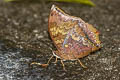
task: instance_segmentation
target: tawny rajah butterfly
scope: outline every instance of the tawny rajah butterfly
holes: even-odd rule
[[[52,58],[54,56],[56,57],[56,61],[57,63],[57,58],[60,58],[64,69],[65,69],[63,62],[63,60],[78,60],[82,66],[83,67],[85,67],[81,62],[79,59],[80,58],[84,58],[82,57],[86,56],[92,52],[97,50],[101,47],[101,43],[99,39],[99,31],[95,29],[92,25],[89,24],[84,22],[82,19],[77,17],[71,16],[65,13],[60,9],[57,6],[53,5],[52,6],[51,11],[49,17],[48,28],[50,35],[51,38],[54,43],[55,47],[56,45],[57,50],[55,51],[53,51],[53,55],[52,56],[49,60],[47,64],[49,64],[49,62]]]

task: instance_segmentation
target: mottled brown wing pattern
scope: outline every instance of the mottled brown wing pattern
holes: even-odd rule
[[[87,55],[91,52],[94,47],[94,44],[89,41],[86,37],[84,33],[78,25],[76,26],[75,24],[75,28],[74,26],[70,31],[69,29],[69,32],[65,38],[63,43],[62,46],[62,50],[59,52],[63,52],[62,53],[67,55],[68,57],[65,58],[67,59],[71,59],[69,60],[74,59],[81,58]]]
[[[54,43],[57,48],[57,50],[55,54],[61,58],[64,59],[69,60],[74,59],[81,58],[87,55],[91,52],[100,48],[99,34],[97,30],[91,25],[84,22],[84,21],[77,17],[70,16],[65,13],[57,7],[54,4],[51,9],[51,12],[49,18],[49,32],[52,39]]]
[[[68,33],[69,30],[73,28],[72,27],[77,23],[72,21],[73,20],[68,20],[63,17],[65,16],[61,16],[66,13],[61,13],[60,15],[58,11],[53,9],[53,10],[50,15],[49,20],[49,32],[52,39],[58,49],[61,49],[62,47],[62,43],[63,43],[65,38]]]

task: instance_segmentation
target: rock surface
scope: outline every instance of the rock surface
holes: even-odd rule
[[[3,2],[5,1],[0,1],[0,80],[120,80],[120,4],[119,6],[120,1],[118,0],[93,0],[93,2],[97,5],[94,7],[87,6],[85,5],[69,3],[65,3],[41,2],[26,2],[8,3]],[[40,66],[36,65],[29,65],[33,62],[46,63],[49,58],[52,54],[51,50],[49,49],[51,48],[55,49],[53,42],[52,42],[48,33],[48,19],[50,8],[52,4],[55,4],[61,8],[66,12],[71,15],[80,17],[85,21],[89,23],[94,25],[100,32],[100,40],[102,41],[103,47],[98,51],[94,53],[93,53],[86,57],[81,59],[81,61],[89,68],[87,69],[83,69],[77,61],[68,61],[64,62],[67,71],[63,71],[60,61],[58,61],[57,65],[52,63],[55,59],[56,58],[52,59],[51,63],[47,68],[44,68]]]

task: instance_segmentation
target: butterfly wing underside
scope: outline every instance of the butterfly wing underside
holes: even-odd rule
[[[71,16],[70,16],[66,14],[61,10],[57,7],[56,6],[52,6],[51,11],[49,18],[49,32],[52,39],[58,51],[56,53],[57,56],[59,56],[64,59],[73,59],[80,58],[87,55],[93,50],[95,46],[94,45],[90,40],[87,36],[86,38],[87,33],[85,32],[84,28],[81,27],[88,26],[84,21],[79,18]]]

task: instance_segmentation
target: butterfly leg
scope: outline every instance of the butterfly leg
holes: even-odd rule
[[[48,61],[47,64],[42,64],[37,62],[33,62],[29,65],[35,65],[33,64],[38,65],[43,67],[47,67],[49,64],[49,63],[54,56],[53,54]]]
[[[48,61],[47,64],[48,66],[49,64],[49,63],[54,56],[53,54]]]
[[[83,68],[88,68],[78,59],[77,59],[80,64]]]
[[[49,65],[47,64],[42,64],[37,62],[33,62],[29,65],[38,65],[43,67],[47,67]]]
[[[62,66],[63,66],[63,70],[66,71],[65,66],[63,62],[63,60],[61,60]]]
[[[55,62],[52,63],[57,63],[57,58],[58,60],[57,56]]]

